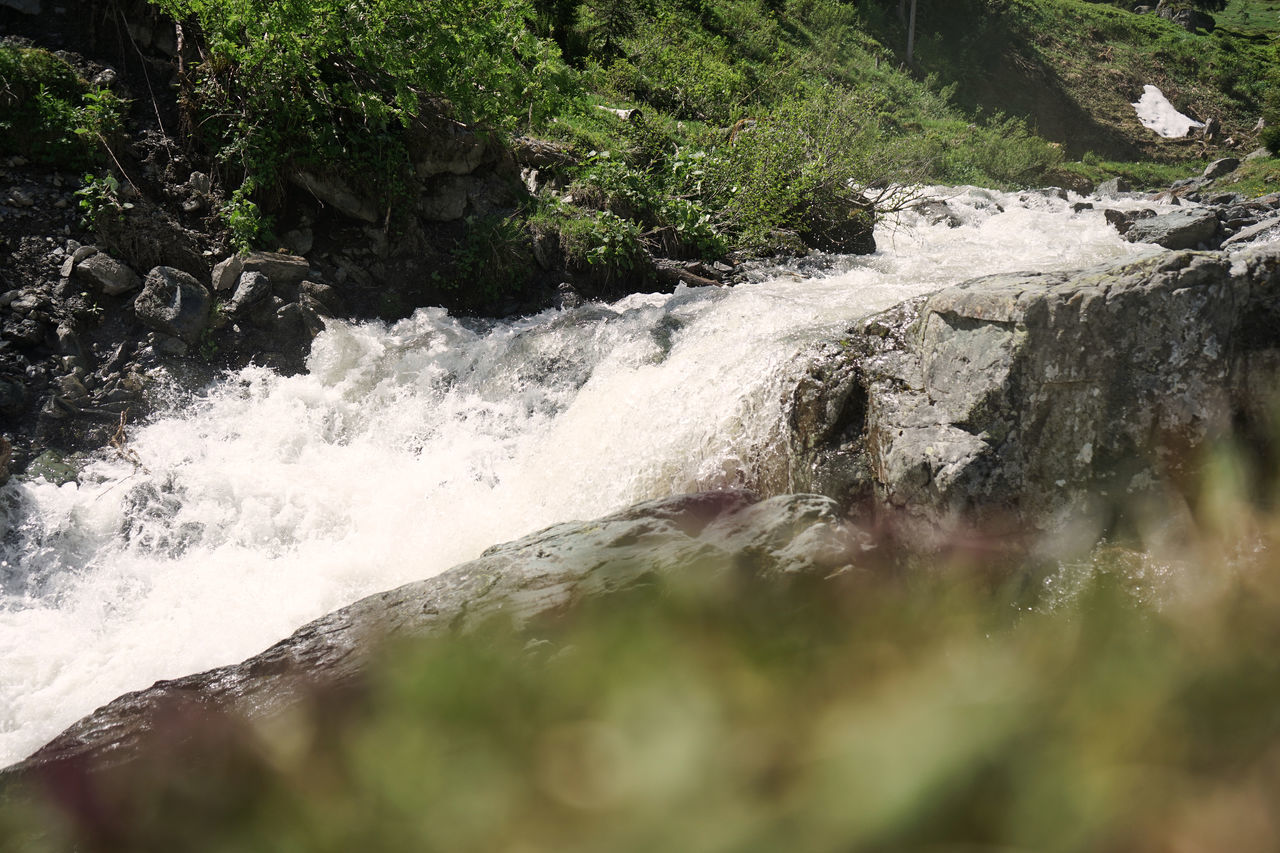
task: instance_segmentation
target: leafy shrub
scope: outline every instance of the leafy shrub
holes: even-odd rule
[[[847,92],[827,91],[817,96],[787,104],[770,117],[742,130],[734,142],[704,158],[697,169],[686,170],[692,188],[699,188],[708,205],[721,215],[720,227],[742,247],[758,253],[789,252],[804,246],[829,242],[853,220],[859,219],[870,233],[869,205],[862,192],[869,186],[903,178],[913,167],[908,149],[883,139],[858,98]]]
[[[492,305],[517,291],[520,284],[526,280],[533,265],[529,230],[520,216],[488,216],[467,219],[467,232],[453,253],[454,273],[444,285],[444,289],[457,293],[465,304]]]
[[[644,284],[651,284],[652,270],[642,244],[640,228],[633,222],[606,210],[588,210],[572,204],[553,202],[544,205],[530,217],[530,226],[535,240],[543,245],[543,251],[557,256],[568,270],[585,283],[588,291],[601,295],[637,288]]]
[[[119,198],[120,182],[111,174],[96,176],[92,174],[85,174],[82,179],[82,186],[74,193],[78,200],[77,204],[81,211],[81,223],[90,230],[97,231],[110,220],[118,220],[124,208]]]
[[[94,90],[65,61],[44,50],[0,45],[0,150],[20,154],[38,162],[70,168],[92,167],[102,159],[105,148],[120,130],[125,104],[110,90]]]
[[[208,42],[208,58],[200,64],[186,102],[207,143],[227,165],[233,187],[242,178],[250,188],[241,195],[270,196],[293,166],[329,167],[366,188],[392,197],[410,166],[402,133],[426,113],[452,109],[463,119],[506,129],[546,119],[574,95],[573,79],[561,61],[554,43],[536,38],[529,26],[534,11],[528,0],[445,0],[424,4],[406,0],[374,0],[356,5],[334,0],[155,0],[166,12],[181,20],[195,19]]]

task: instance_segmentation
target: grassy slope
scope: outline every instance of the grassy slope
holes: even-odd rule
[[[1226,137],[1248,142],[1260,111],[1266,77],[1275,60],[1275,48],[1268,35],[1250,36],[1224,31],[1192,34],[1154,15],[1138,15],[1103,4],[1071,0],[995,0],[979,3],[962,0],[924,16],[917,58],[924,71],[958,83],[957,99],[972,108],[1007,111],[1027,118],[1043,135],[1062,143],[1076,158],[1089,151],[1108,159],[1171,161],[1200,155],[1196,142],[1162,139],[1140,127],[1130,106],[1148,83],[1159,86],[1178,107],[1202,118],[1219,117]]]

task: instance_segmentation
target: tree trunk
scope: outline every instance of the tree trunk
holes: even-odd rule
[[[915,28],[917,5],[917,0],[910,0],[910,15],[909,22],[907,26],[907,37],[906,61],[909,67],[914,64],[914,48]]]

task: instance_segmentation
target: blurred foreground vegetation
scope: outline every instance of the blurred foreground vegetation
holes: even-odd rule
[[[1082,563],[999,565],[997,543],[968,541],[952,554],[906,567],[872,549],[861,566],[833,577],[775,581],[688,572],[586,603],[519,629],[497,622],[466,636],[393,645],[363,683],[321,694],[282,716],[253,723],[203,715],[179,716],[155,733],[139,761],[95,774],[64,768],[28,801],[12,790],[0,810],[4,850],[828,851],[832,850],[1265,851],[1280,843],[1280,566],[1280,516],[1239,500],[1245,472],[1223,461],[1161,552],[1106,546]]]

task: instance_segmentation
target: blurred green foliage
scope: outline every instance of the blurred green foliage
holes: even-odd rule
[[[362,683],[323,691],[277,716],[252,722],[193,712],[150,734],[139,760],[86,775],[63,773],[39,799],[10,798],[0,810],[6,850],[66,850],[828,851],[833,850],[1272,850],[1280,839],[1280,655],[1280,563],[1274,557],[1280,517],[1253,511],[1239,499],[1242,468],[1225,457],[1216,462],[1196,506],[1197,520],[1169,550],[1176,558],[1108,546],[1075,565],[998,567],[972,546],[908,569],[875,562],[837,576],[763,580],[744,575],[710,577],[695,565],[515,628],[499,619],[463,636],[391,643]]]

